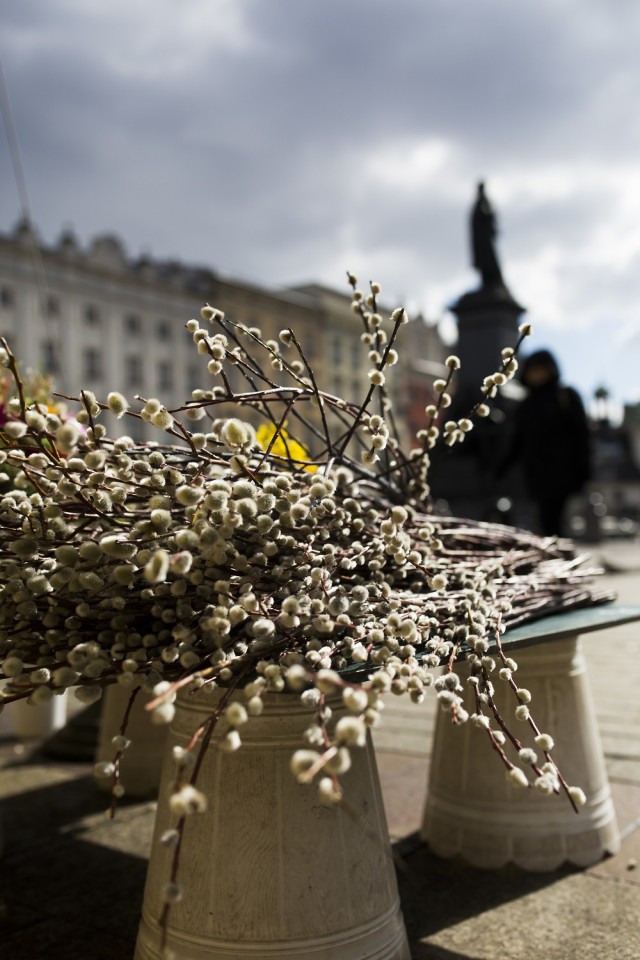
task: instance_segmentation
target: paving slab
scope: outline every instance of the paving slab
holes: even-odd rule
[[[640,955],[640,886],[616,884],[585,873],[566,870],[545,874],[529,874],[513,869],[492,872],[469,869],[454,862],[436,860],[423,845],[404,856],[405,871],[398,871],[401,893],[413,960],[576,960],[636,960]]]

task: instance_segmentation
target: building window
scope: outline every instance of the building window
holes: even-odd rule
[[[342,363],[342,341],[340,337],[334,336],[332,339],[332,347],[331,358],[333,366],[340,366]]]
[[[85,323],[89,326],[99,326],[100,322],[100,315],[96,305],[87,305],[84,310],[83,318]]]
[[[53,296],[47,296],[45,303],[45,311],[46,315],[51,316],[58,316],[60,313],[60,303],[57,297]]]
[[[202,388],[203,384],[202,369],[199,365],[192,364],[187,367],[187,390],[191,393],[197,389]]]
[[[143,420],[133,417],[128,417],[126,429],[128,435],[135,441],[144,441],[146,433],[146,426]]]
[[[172,330],[170,322],[167,320],[159,320],[156,327],[157,336],[159,340],[163,341],[167,341],[172,339]]]
[[[228,364],[225,369],[226,376],[231,390],[235,393],[241,393],[251,389],[245,376],[239,365],[233,364]],[[215,383],[220,386],[224,386],[224,382],[221,377],[217,377]],[[204,370],[201,370],[201,382],[204,375],[207,383],[211,383]]]
[[[359,339],[351,342],[351,369],[355,371],[359,369],[364,362],[364,358],[363,345]]]
[[[60,372],[59,356],[56,344],[53,340],[45,340],[41,342],[41,365],[43,373],[52,375]]]
[[[88,380],[97,380],[102,378],[103,374],[102,357],[102,353],[98,348],[86,348],[83,352],[83,376]]]
[[[143,387],[144,380],[142,358],[134,355],[125,357],[125,378],[127,387],[138,390]]]
[[[0,305],[3,307],[8,307],[14,305],[14,295],[12,289],[8,287],[2,287],[0,290]]]
[[[157,374],[157,382],[158,390],[172,390],[174,386],[173,369],[172,363],[168,361],[162,361],[158,363]]]
[[[136,314],[127,314],[124,319],[124,326],[125,334],[132,336],[139,336],[142,331],[142,325],[141,318]]]

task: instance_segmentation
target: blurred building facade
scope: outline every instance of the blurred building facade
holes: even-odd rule
[[[595,391],[590,419],[592,450],[592,479],[584,493],[573,504],[571,534],[590,540],[597,540],[604,536],[634,536],[640,531],[640,404],[625,405],[622,422],[612,416],[607,388],[601,387]]]
[[[9,233],[0,235],[0,334],[6,338],[22,366],[51,376],[56,391],[73,396],[88,387],[102,400],[110,390],[120,391],[131,401],[136,395],[159,398],[167,407],[180,407],[195,389],[209,389],[215,382],[207,371],[207,358],[197,354],[185,323],[208,301],[238,323],[260,328],[264,339],[277,339],[280,329],[293,327],[322,390],[351,401],[363,400],[369,386],[367,348],[361,341],[362,321],[351,309],[351,295],[314,282],[286,289],[272,289],[221,274],[208,267],[146,257],[130,258],[116,235],[99,235],[84,249],[68,230],[51,247],[42,244],[33,228],[22,221]],[[622,425],[612,425],[604,393],[591,419],[594,457],[593,481],[572,506],[569,534],[594,539],[599,533],[632,532],[640,527],[640,405],[627,405]],[[444,360],[452,348],[445,346],[436,327],[418,316],[400,330],[399,363],[389,371],[388,386],[399,431],[406,447],[425,422],[425,406],[434,401],[433,382],[445,374]],[[448,448],[434,457],[433,492],[446,511],[489,519],[501,519],[500,501],[516,507],[523,502],[521,479],[513,476],[508,489],[497,487],[489,465],[485,464],[475,436],[453,457]],[[482,430],[487,434],[491,461],[508,434],[508,405],[519,401],[517,381],[507,387]],[[114,435],[125,430],[139,440],[156,437],[156,432],[141,420],[128,419],[125,424],[111,419],[107,428]],[[472,367],[477,350],[462,337],[454,350],[462,355],[463,367]],[[497,358],[504,333],[500,328],[490,337],[484,324],[483,337]],[[527,526],[523,512],[505,510],[502,519]],[[229,373],[234,390],[244,386],[238,370]]]
[[[100,400],[114,389],[128,397],[157,397],[170,409],[189,401],[193,389],[209,389],[216,383],[207,371],[207,358],[198,355],[185,324],[207,302],[224,311],[230,320],[260,329],[264,339],[277,339],[280,330],[292,326],[322,390],[353,401],[363,399],[369,386],[367,348],[361,341],[362,321],[352,310],[350,292],[341,293],[316,283],[293,288],[272,289],[220,274],[211,268],[146,257],[130,259],[117,236],[99,235],[84,249],[68,229],[51,247],[43,244],[32,226],[22,221],[9,234],[0,234],[0,335],[5,336],[22,367],[50,375],[57,391],[74,396],[83,388],[92,389]],[[446,350],[435,329],[417,319],[403,328],[399,363],[387,379],[403,440],[422,425],[416,410],[416,397],[432,397],[431,385],[439,373]],[[148,437],[149,425],[129,418],[125,430],[141,440]],[[231,370],[232,388],[241,388],[241,372]],[[109,432],[122,432],[123,426],[112,419]]]

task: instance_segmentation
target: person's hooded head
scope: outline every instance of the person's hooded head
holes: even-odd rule
[[[560,379],[560,370],[557,362],[551,352],[543,349],[530,354],[521,364],[520,380],[527,387],[534,389],[550,383],[557,383]]]

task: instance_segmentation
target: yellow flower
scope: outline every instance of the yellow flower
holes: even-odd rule
[[[273,441],[277,429],[275,423],[268,424],[264,423],[257,429],[256,436],[258,444],[266,451],[271,443],[270,452],[277,456],[288,459],[296,464],[307,463],[304,469],[309,472],[315,473],[318,469],[317,465],[309,463],[309,451],[300,443],[289,436],[284,424],[279,430],[277,435]]]

